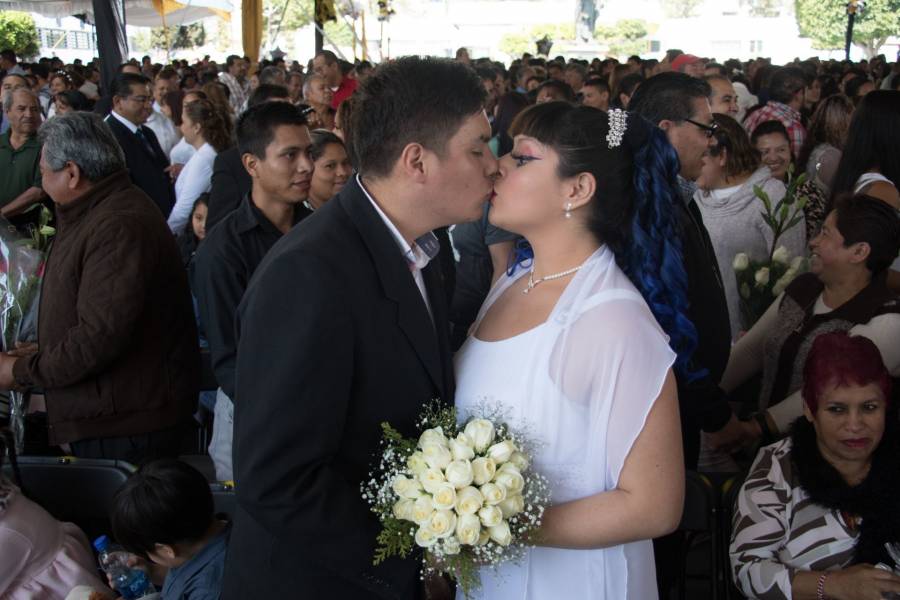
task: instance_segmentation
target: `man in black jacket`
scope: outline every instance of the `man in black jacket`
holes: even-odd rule
[[[152,111],[153,97],[150,86],[150,80],[141,75],[130,73],[122,73],[114,80],[112,88],[113,110],[105,119],[123,150],[132,182],[149,196],[167,219],[175,202],[174,188],[169,172],[169,161],[152,130],[144,125]]]
[[[408,57],[384,64],[362,85],[353,124],[353,141],[361,174],[346,185],[339,195],[303,221],[275,245],[258,268],[238,310],[234,450],[237,501],[222,598],[400,599],[421,597],[420,556],[393,558],[373,567],[373,552],[380,523],[361,497],[360,485],[377,459],[382,423],[387,421],[405,435],[413,435],[422,406],[435,397],[451,404],[454,390],[445,296],[440,288],[434,228],[478,218],[491,194],[497,163],[489,149],[490,127],[482,106],[485,91],[475,72],[452,61]]]

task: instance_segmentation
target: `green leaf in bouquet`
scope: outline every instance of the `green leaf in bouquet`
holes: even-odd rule
[[[381,426],[383,434],[383,439],[387,441],[390,445],[394,446],[404,453],[411,454],[415,451],[417,442],[404,436],[387,422],[382,422]]]
[[[40,228],[39,232],[40,230],[41,235],[47,236],[51,236],[55,235],[56,231],[55,228],[46,225],[44,225]]]
[[[782,223],[787,220],[789,213],[789,206],[785,204],[781,207],[780,214],[780,219],[779,219]]]
[[[794,181],[794,182],[798,188],[804,185],[808,179],[808,175],[806,172],[802,172]]]
[[[753,191],[756,197],[758,197],[763,203],[766,209],[766,212],[771,214],[772,210],[772,206],[771,201],[767,193],[758,185],[753,185]]]
[[[377,565],[390,557],[397,556],[404,558],[413,550],[415,542],[411,530],[415,527],[412,523],[395,519],[387,519],[382,522],[382,528],[376,539],[377,543],[372,564]]]

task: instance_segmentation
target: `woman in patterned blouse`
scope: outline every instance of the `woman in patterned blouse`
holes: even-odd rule
[[[900,518],[898,514],[900,447],[896,412],[888,410],[892,382],[875,345],[866,338],[837,332],[820,335],[814,342],[804,368],[804,415],[794,423],[791,437],[761,449],[738,496],[733,521],[730,555],[735,584],[747,598],[788,599],[876,600],[889,592],[900,593],[900,577],[871,565],[881,562],[894,567],[884,544],[900,542]]]

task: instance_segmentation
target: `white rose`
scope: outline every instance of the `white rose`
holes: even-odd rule
[[[494,426],[490,421],[483,419],[472,419],[466,426],[464,430],[465,435],[472,441],[474,448],[477,452],[482,452],[490,445],[494,438]]]
[[[786,265],[788,264],[790,259],[790,255],[786,247],[780,245],[773,254],[772,259],[774,261]]]
[[[429,467],[437,469],[445,469],[452,460],[452,456],[447,446],[429,442],[423,448],[423,453],[425,460]]]
[[[487,453],[498,464],[506,463],[517,449],[515,445],[512,441],[507,440],[490,446]]]
[[[415,499],[421,494],[422,486],[420,482],[416,480],[408,478],[402,475],[397,475],[392,482],[392,488],[395,493],[402,498],[406,498]]]
[[[442,538],[446,538],[455,531],[457,523],[457,518],[455,514],[448,510],[440,510],[433,513],[428,523],[428,529],[435,537]]]
[[[406,465],[412,473],[417,476],[429,467],[422,453],[417,451],[408,457]]]
[[[441,470],[433,468],[429,468],[419,474],[419,479],[425,489],[429,494],[433,494],[440,484],[445,483],[445,479]]]
[[[486,506],[480,509],[478,514],[482,524],[486,527],[491,527],[500,523],[503,519],[501,510],[495,506]]]
[[[483,495],[476,487],[468,486],[458,491],[456,495],[457,500],[456,505],[456,511],[461,515],[468,515],[476,513],[480,509],[484,503]]]
[[[446,467],[445,475],[448,482],[458,489],[464,488],[470,485],[473,480],[473,473],[472,464],[467,460],[454,460]]]
[[[435,492],[432,495],[432,504],[436,510],[449,510],[454,508],[456,504],[456,489],[449,483],[445,483],[439,485]]]
[[[473,514],[462,515],[458,518],[456,532],[456,536],[463,545],[475,545],[478,543],[482,529],[480,520],[478,516]]]
[[[760,287],[766,286],[769,282],[770,275],[769,268],[763,267],[758,269],[754,277],[756,284]]]
[[[775,283],[772,289],[772,294],[776,297],[783,293],[787,286],[791,281],[785,277],[782,277]]]
[[[743,253],[740,253],[735,256],[733,263],[733,268],[735,272],[746,270],[749,266],[749,258],[747,254]]]
[[[745,299],[749,299],[751,294],[750,288],[747,283],[743,283],[740,288],[740,293],[741,297]]]
[[[512,464],[521,471],[526,470],[530,465],[530,460],[523,452],[518,451],[513,453],[509,460],[508,464]]]
[[[423,525],[429,521],[434,511],[432,497],[424,495],[415,500],[410,515],[410,520],[419,525]]]
[[[415,535],[415,541],[418,546],[424,548],[429,548],[437,542],[437,537],[432,534],[427,526],[420,526]]]
[[[796,256],[791,262],[790,266],[790,270],[793,270],[795,273],[800,271],[803,266],[805,260],[803,256]]]
[[[480,491],[484,499],[485,504],[490,505],[496,505],[503,501],[507,496],[507,490],[504,486],[489,482],[480,487]]]
[[[455,439],[450,440],[450,449],[454,460],[471,460],[474,456],[474,448],[472,442],[464,433],[460,432]]]
[[[420,436],[418,442],[418,446],[423,449],[428,444],[435,444],[444,446],[448,446],[448,441],[444,434],[441,427],[425,430]]]
[[[502,546],[508,546],[512,541],[512,535],[508,524],[506,521],[502,521],[497,525],[489,527],[490,538],[498,544]]]
[[[507,470],[509,471],[504,471],[498,472],[494,480],[495,483],[506,488],[508,492],[515,494],[521,492],[524,488],[524,479],[519,473]]]
[[[521,474],[520,469],[516,465],[511,462],[507,462],[498,468],[498,472],[511,472]]]
[[[486,544],[490,541],[490,535],[489,531],[484,527],[479,534],[479,537],[477,545],[482,546]]]
[[[395,503],[393,507],[393,514],[395,518],[402,520],[413,521],[412,516],[415,500],[404,498]]]
[[[501,510],[503,518],[507,519],[523,511],[524,509],[524,498],[520,495],[516,495],[512,496],[509,496],[496,506]]]
[[[489,457],[479,457],[472,461],[473,481],[478,485],[482,485],[491,481],[496,473],[496,463]]]
[[[448,555],[457,555],[460,551],[460,542],[454,535],[445,539],[442,544],[443,550],[443,554]]]

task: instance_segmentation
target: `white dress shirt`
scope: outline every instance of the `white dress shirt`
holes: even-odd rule
[[[154,132],[161,148],[166,157],[168,157],[172,149],[181,137],[180,133],[171,120],[159,111],[154,110],[144,124]]]
[[[114,118],[120,122],[134,134],[136,134],[139,126],[135,124],[126,118],[120,115],[114,110],[112,110],[107,118],[107,121],[110,117]]]
[[[439,245],[432,245],[432,238],[434,244],[438,243],[433,233],[427,234],[410,245],[404,238],[397,228],[366,189],[358,173],[357,180],[360,187],[396,241],[409,267],[416,285],[421,295],[429,314],[433,320],[432,309],[428,297],[427,289],[421,272],[438,252],[434,251],[430,254],[425,252],[418,242],[427,238],[428,243],[424,245],[437,249]]]
[[[202,194],[210,191],[213,165],[217,153],[210,144],[204,143],[187,163],[177,178],[175,186],[176,202],[168,218],[168,224],[172,232],[176,234],[181,232],[190,219],[193,206],[197,198]]]

